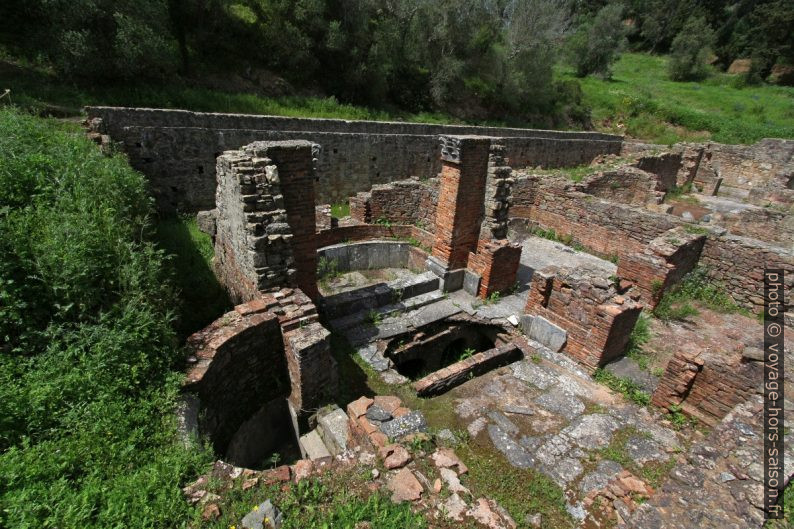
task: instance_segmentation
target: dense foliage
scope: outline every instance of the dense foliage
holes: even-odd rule
[[[162,253],[148,240],[150,204],[142,176],[129,168],[122,156],[106,158],[78,132],[7,109],[0,111],[0,369],[0,527],[173,527],[172,521],[190,515],[178,485],[200,465],[202,454],[190,454],[175,441],[175,424],[171,413],[178,391],[178,382],[171,368],[179,359],[169,308],[175,304]]]
[[[708,61],[713,44],[714,34],[703,17],[695,17],[688,20],[680,32],[672,42],[669,67],[671,79],[678,81],[690,81],[704,79],[708,74]]]
[[[623,6],[619,4],[610,4],[602,7],[591,21],[585,21],[569,39],[569,61],[574,65],[577,76],[582,77],[591,74],[597,74],[606,78],[611,77],[611,65],[619,58],[619,54],[626,46],[625,28],[623,22]]]

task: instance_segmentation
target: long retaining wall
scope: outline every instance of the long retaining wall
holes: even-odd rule
[[[317,200],[321,203],[340,202],[360,191],[367,191],[375,184],[382,184],[412,176],[427,178],[436,176],[440,170],[438,151],[438,136],[442,134],[487,136],[499,138],[512,167],[560,167],[584,164],[603,154],[619,154],[623,137],[600,133],[408,123],[295,118],[231,114],[200,113],[188,111],[105,107],[87,107],[88,123],[92,131],[108,135],[112,141],[119,142],[133,166],[148,176],[153,194],[161,210],[194,210],[211,209],[215,204],[215,158],[226,150],[233,150],[257,140],[307,140],[319,145],[315,158]]]

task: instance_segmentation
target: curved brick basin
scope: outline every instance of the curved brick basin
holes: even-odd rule
[[[344,244],[338,244],[322,248],[317,251],[318,260],[324,259],[335,262],[336,270],[341,273],[353,271],[389,268],[404,268],[417,270],[422,269],[427,258],[427,253],[405,241],[385,240],[374,240]]]

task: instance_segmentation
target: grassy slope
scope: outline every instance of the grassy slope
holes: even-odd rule
[[[751,143],[766,137],[794,138],[794,88],[769,85],[739,88],[739,76],[717,73],[703,82],[672,82],[667,77],[667,58],[643,54],[627,53],[614,65],[612,81],[589,77],[581,80],[586,103],[593,108],[593,119],[599,129],[666,144],[678,141],[711,139],[723,143]],[[561,70],[560,76],[571,77],[571,71]]]

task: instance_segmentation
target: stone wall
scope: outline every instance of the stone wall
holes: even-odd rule
[[[786,188],[794,169],[794,140],[765,139],[753,145],[737,145],[707,144],[697,172],[697,179],[722,178],[719,194],[763,201],[776,193],[776,188]]]
[[[316,215],[312,187],[311,154],[312,146],[309,142],[296,141],[292,142],[255,142],[238,151],[229,151],[218,157],[218,175],[215,250],[215,266],[216,274],[229,291],[233,300],[242,301],[253,299],[259,291],[271,290],[284,286],[301,286],[308,295],[316,297]]]
[[[428,249],[432,246],[434,239],[433,233],[411,225],[394,225],[363,224],[359,225],[341,226],[319,232],[316,239],[318,249],[342,243],[378,239],[397,239],[419,244],[423,248]]]
[[[579,191],[597,197],[624,204],[644,205],[660,203],[664,196],[665,186],[657,175],[633,167],[627,166],[618,169],[596,173],[587,177],[580,183],[571,185],[570,190]]]
[[[763,310],[763,268],[780,268],[785,271],[786,297],[787,307],[791,306],[791,293],[794,286],[794,251],[785,249],[754,239],[727,234],[711,233],[704,246],[700,263],[705,267],[710,278],[720,283],[728,294],[740,305],[759,315]]]
[[[133,166],[147,175],[153,193],[161,210],[178,209],[195,211],[213,208],[215,195],[215,158],[221,153],[260,140],[308,140],[320,146],[315,152],[317,176],[317,197],[320,202],[335,203],[344,201],[357,192],[369,190],[372,186],[415,176],[429,179],[437,175],[441,168],[437,153],[437,136],[443,134],[476,134],[502,138],[512,165],[552,167],[582,165],[602,154],[619,152],[622,140],[619,136],[597,133],[402,123],[294,118],[248,115],[201,113],[177,110],[88,107],[88,124],[94,134],[104,134],[121,143]]]
[[[340,272],[347,272],[351,271],[390,268],[404,268],[414,270],[422,270],[428,255],[425,251],[406,242],[390,240],[373,240],[365,242],[354,242],[329,246],[322,248],[318,251],[318,257],[336,262],[336,270]]]
[[[567,340],[563,351],[588,368],[593,370],[622,355],[625,351],[630,334],[643,307],[629,297],[618,294],[615,285],[604,278],[584,272],[549,267],[535,273],[532,278],[525,313],[543,318],[567,332]]]

